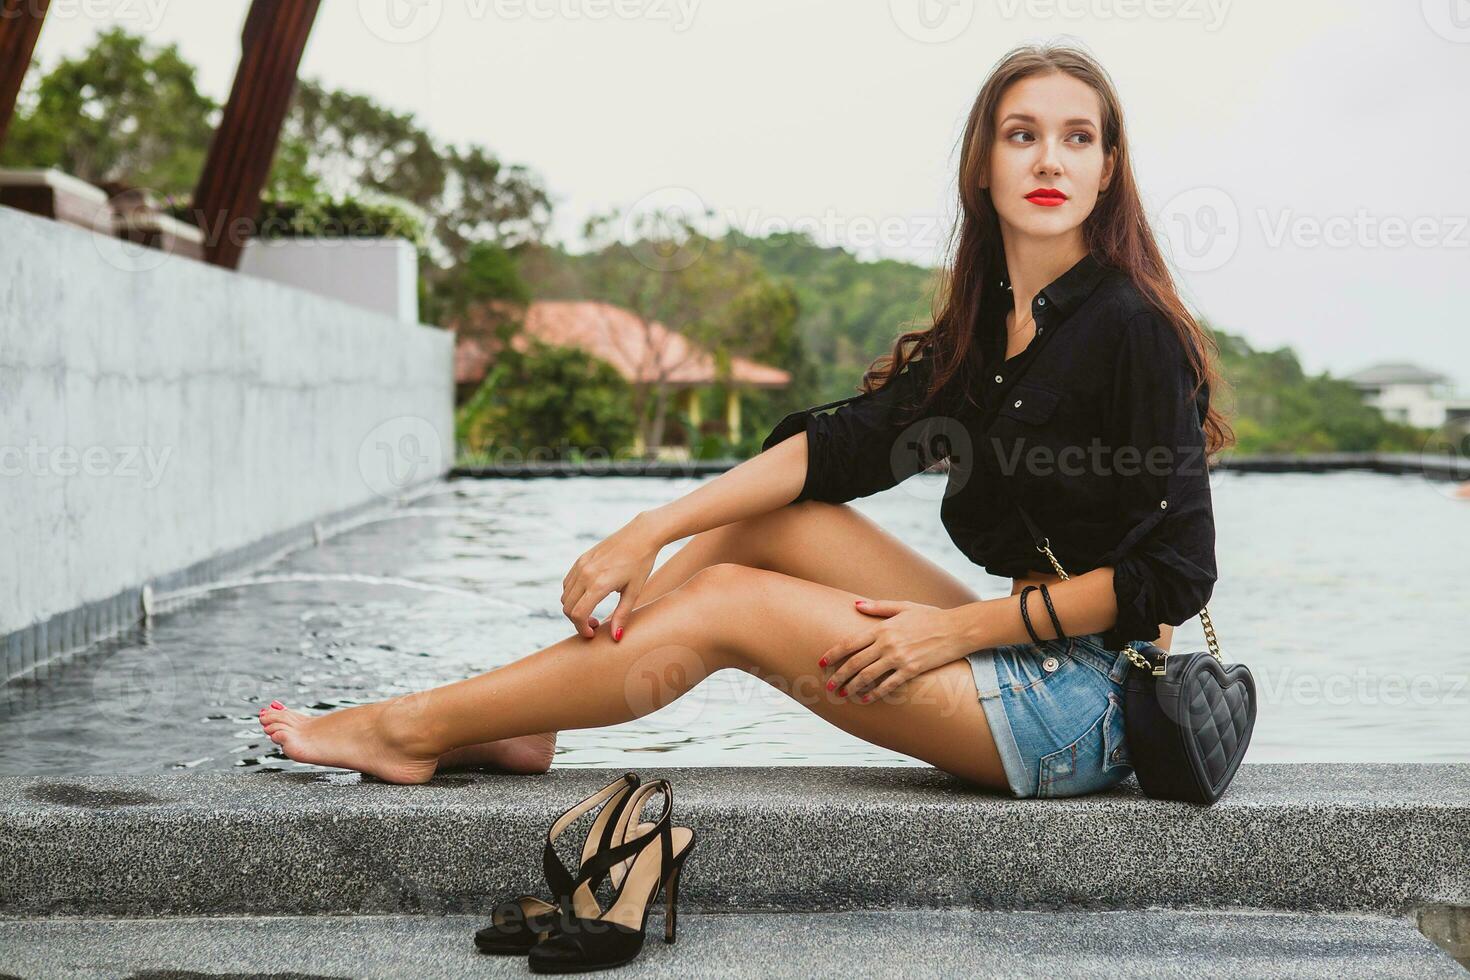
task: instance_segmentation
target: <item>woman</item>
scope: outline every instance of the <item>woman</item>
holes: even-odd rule
[[[969,117],[960,164],[958,246],[934,327],[901,335],[885,370],[869,371],[866,390],[826,416],[809,409],[783,418],[757,455],[672,503],[641,513],[580,557],[565,577],[562,602],[577,634],[491,672],[415,694],[310,718],[274,703],[260,714],[267,733],[294,760],[357,769],[396,783],[426,782],[440,766],[485,763],[526,770],[548,768],[555,730],[615,725],[657,710],[724,667],[750,672],[855,736],[931,764],[975,785],[1020,796],[1062,796],[1104,790],[1129,775],[1120,704],[1127,643],[1162,638],[1206,604],[1216,577],[1211,500],[1203,453],[1230,445],[1230,430],[1208,405],[1213,345],[1182,306],[1151,236],[1132,175],[1117,96],[1101,67],[1073,48],[1026,48],[1008,54],[982,88]],[[1011,596],[987,600],[844,503],[895,485],[941,458],[950,460],[942,516],[951,537],[974,562],[1014,580]],[[1016,503],[1037,523],[1071,579],[1062,582],[1027,532]],[[1032,591],[1027,630],[1017,593],[1044,581],[1052,610]],[[621,599],[607,624],[590,617],[598,603],[616,590]],[[654,571],[660,547],[692,534],[693,539]]]

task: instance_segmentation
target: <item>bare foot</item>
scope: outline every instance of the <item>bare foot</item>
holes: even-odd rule
[[[487,768],[522,774],[544,773],[550,769],[556,745],[557,732],[550,732],[508,738],[454,749],[438,758],[439,771],[468,768]]]
[[[311,716],[285,709],[278,700],[260,712],[260,721],[266,732],[288,757],[298,762],[356,770],[392,783],[413,784],[428,782],[435,773],[438,754],[415,742],[411,735],[413,728],[394,716],[403,713],[399,698],[388,701],[336,710],[322,716]]]

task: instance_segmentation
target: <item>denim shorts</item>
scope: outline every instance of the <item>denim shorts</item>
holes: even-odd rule
[[[1107,650],[1099,633],[1066,638],[986,648],[966,655],[1014,798],[1055,798],[1102,792],[1115,786],[1134,772],[1125,739],[1124,682],[1131,664],[1123,650]],[[1140,647],[1144,641],[1128,641],[1127,647]]]

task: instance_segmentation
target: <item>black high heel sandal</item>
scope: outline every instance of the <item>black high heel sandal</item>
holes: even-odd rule
[[[644,946],[648,912],[661,890],[666,894],[665,941],[671,944],[676,940],[678,877],[695,841],[693,828],[671,825],[672,789],[667,780],[660,779],[639,787],[629,800],[629,812],[635,820],[651,794],[661,792],[665,799],[662,811],[649,831],[594,855],[577,880],[602,875],[617,862],[632,859],[608,909],[595,917],[585,917],[563,908],[559,927],[549,938],[529,949],[528,965],[534,973],[581,972],[617,966],[633,960]]]
[[[582,867],[586,869],[593,855],[625,840],[628,828],[625,808],[641,779],[635,771],[627,773],[567,810],[548,829],[543,850],[543,866],[553,890],[553,901],[527,894],[499,903],[492,912],[490,925],[475,932],[475,945],[480,952],[491,954],[523,954],[555,932],[562,908],[578,909],[595,916],[600,909],[593,894],[605,876],[609,876],[615,888],[631,863],[608,867],[594,875],[590,873],[574,881],[561,862],[552,844],[576,819],[599,805],[605,804],[588,830],[582,851]],[[580,886],[585,882],[589,888],[584,892]]]

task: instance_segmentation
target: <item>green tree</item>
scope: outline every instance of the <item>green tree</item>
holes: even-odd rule
[[[1219,405],[1229,415],[1237,437],[1236,453],[1368,452],[1372,451],[1413,452],[1423,446],[1426,432],[1384,419],[1380,412],[1365,403],[1354,385],[1326,374],[1306,375],[1291,348],[1255,351],[1243,337],[1216,330],[1214,334],[1221,353],[1220,370],[1232,388],[1229,401]]]
[[[368,191],[406,200],[424,212],[429,225],[430,245],[423,254],[424,290],[432,308],[453,310],[458,298],[475,293],[480,284],[458,282],[462,275],[478,276],[479,272],[469,269],[471,247],[483,242],[510,250],[541,239],[550,223],[551,200],[539,177],[525,167],[506,165],[483,146],[457,147],[438,143],[409,113],[394,111],[363,95],[330,88],[316,80],[304,79],[298,82],[273,170],[271,187],[281,193],[353,195]]]
[[[765,361],[801,350],[794,331],[799,310],[792,289],[769,278],[754,257],[722,240],[705,236],[690,219],[675,218],[665,222],[658,216],[645,214],[626,216],[616,210],[592,216],[583,229],[593,249],[577,256],[546,248],[527,249],[522,268],[540,298],[599,300],[616,305],[637,317],[644,377],[633,385],[633,409],[648,451],[660,444],[672,410],[672,380],[703,351],[713,355],[716,381],[728,382],[731,358],[738,355]],[[678,336],[693,342],[685,349]]]
[[[314,79],[300,79],[297,84],[282,133],[282,142],[305,157],[302,168],[328,193],[349,194],[365,189],[404,198],[426,209],[443,193],[447,170],[444,159],[429,133],[419,126],[411,113],[400,113],[384,107],[364,95],[329,88]],[[290,165],[279,154],[275,166]]]
[[[516,254],[495,242],[481,241],[468,244],[464,260],[454,271],[454,275],[444,277],[431,284],[427,283],[423,295],[422,312],[434,322],[444,323],[461,318],[474,306],[489,300],[503,300],[523,306],[531,300],[530,289],[520,274]]]
[[[447,147],[442,150],[446,167],[446,179],[443,192],[430,209],[437,222],[439,240],[447,256],[454,260],[460,257],[476,242],[488,242],[513,250],[541,241],[550,225],[552,201],[539,176],[523,165],[506,165],[483,147],[472,145],[467,147]]]
[[[816,368],[814,385],[807,382],[804,370],[802,386],[792,385],[806,404],[828,401],[854,394],[865,370],[880,355],[888,353],[901,332],[929,324],[936,270],[898,260],[863,261],[842,247],[822,247],[805,232],[780,233],[757,239],[732,230],[726,238],[729,245],[754,256],[769,275],[792,286],[801,312],[799,335]]]
[[[283,202],[306,203],[330,199],[330,195],[324,190],[321,179],[311,170],[311,149],[306,143],[299,139],[283,135],[278,144],[276,155],[262,196],[266,199]]]
[[[158,48],[118,27],[100,34],[91,48],[79,58],[62,60],[42,75],[23,100],[0,155],[0,162],[12,167],[54,167],[95,184],[119,181],[170,195],[188,194],[197,182],[212,136],[218,107],[197,89],[195,68],[184,60],[174,45]]]
[[[507,344],[497,353],[494,365],[479,389],[457,412],[457,438],[461,451],[473,454],[512,453],[534,459],[612,458],[623,453],[632,442],[636,427],[629,405],[628,385],[611,366],[574,348],[554,346],[530,337],[524,353]]]

